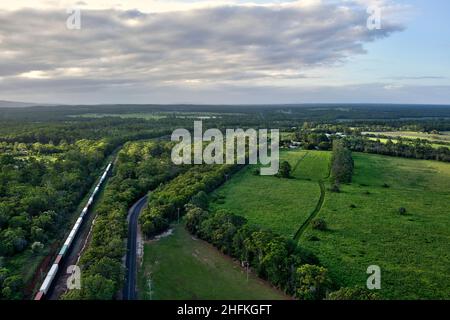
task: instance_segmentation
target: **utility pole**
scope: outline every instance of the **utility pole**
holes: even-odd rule
[[[246,266],[247,284],[249,280],[249,266],[248,255],[248,251],[246,251],[246,260],[245,262]]]

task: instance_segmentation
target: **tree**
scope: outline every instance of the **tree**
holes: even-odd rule
[[[350,150],[344,146],[343,140],[333,140],[333,147],[331,163],[331,181],[336,184],[343,183],[351,183],[354,168],[354,164]]]
[[[21,291],[23,287],[23,281],[21,276],[17,275],[13,275],[8,277],[3,281],[2,295],[3,299],[8,300],[18,300],[22,299],[23,295]]]
[[[298,268],[296,272],[297,282],[296,295],[299,299],[308,300],[318,300],[324,298],[327,291],[331,284],[331,282],[328,276],[328,272],[326,268],[314,265],[305,264]]]
[[[291,170],[292,170],[291,166],[288,161],[283,161],[280,165],[279,171],[278,175],[283,178],[289,178],[291,174]]]
[[[31,249],[33,253],[37,253],[41,252],[44,248],[44,245],[40,242],[34,242],[31,247]]]
[[[203,209],[207,209],[208,205],[208,198],[207,194],[203,191],[198,192],[195,196],[193,196],[190,202],[195,206]]]
[[[191,234],[198,235],[199,231],[202,221],[206,219],[207,217],[207,212],[206,212],[200,208],[196,207],[194,207],[188,211],[185,218],[186,222],[186,228]]]
[[[104,277],[99,274],[90,275],[82,279],[82,290],[81,295],[82,299],[89,300],[112,300],[115,294],[115,288],[114,281]]]

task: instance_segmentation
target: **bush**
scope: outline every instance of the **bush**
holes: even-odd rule
[[[291,170],[292,170],[291,166],[288,161],[283,161],[280,165],[278,176],[284,178],[289,178],[291,174]]]
[[[329,295],[326,300],[377,300],[380,298],[379,297],[376,293],[368,291],[367,289],[358,287],[343,287],[338,290],[331,293]]]
[[[33,253],[37,253],[41,252],[44,248],[44,245],[40,242],[34,242],[31,247],[31,249]]]
[[[316,242],[316,241],[320,241],[320,237],[319,239],[318,237],[314,235],[310,235],[305,238],[309,241]]]
[[[258,176],[260,175],[260,168],[257,168],[253,170],[252,173],[253,175]]]
[[[311,224],[313,229],[323,231],[327,230],[327,225],[325,220],[320,218],[318,218],[313,220],[312,219]]]
[[[297,269],[296,274],[297,286],[296,293],[296,297],[303,300],[318,300],[324,298],[327,291],[331,285],[331,282],[329,278],[327,269],[326,268],[314,265],[305,264]]]
[[[335,183],[331,186],[330,190],[331,192],[336,193],[340,193],[340,189],[338,184],[336,183]]]

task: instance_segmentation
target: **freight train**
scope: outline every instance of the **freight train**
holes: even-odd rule
[[[94,190],[90,196],[86,205],[82,210],[80,215],[60,250],[56,258],[44,280],[39,290],[34,299],[35,300],[43,300],[47,294],[52,285],[62,261],[67,254],[80,229],[82,223],[90,207],[93,203],[94,199],[98,192],[101,186],[105,180],[112,166],[112,163],[109,163],[101,177],[97,185]]]

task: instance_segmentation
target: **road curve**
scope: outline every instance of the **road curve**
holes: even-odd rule
[[[126,263],[126,274],[125,285],[123,291],[123,300],[137,300],[136,289],[136,279],[137,269],[136,265],[137,259],[137,236],[138,218],[140,214],[145,206],[147,202],[147,195],[137,201],[129,210],[128,217],[128,229]]]

